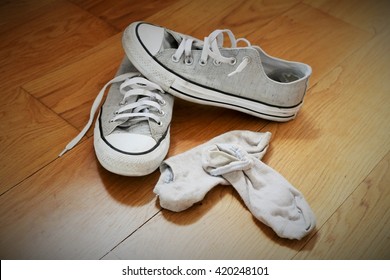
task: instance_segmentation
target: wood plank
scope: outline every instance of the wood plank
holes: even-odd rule
[[[72,58],[93,47],[100,42],[108,38],[117,33],[115,29],[69,2],[63,1],[56,1],[46,13],[29,21],[15,28],[10,32],[3,33],[0,43],[0,70],[2,73],[0,89],[7,89],[11,87],[15,87],[30,80],[38,77],[46,72],[69,62]]]
[[[227,28],[233,30],[235,34],[242,36],[250,32],[257,30],[268,23],[274,18],[285,12],[301,1],[294,0],[277,0],[272,2],[252,0],[248,1],[247,0],[231,1],[221,0],[209,1],[205,0],[195,1],[186,0],[179,1],[165,9],[157,12],[145,20],[186,34],[202,39],[214,30]],[[190,18],[194,20],[187,20]]]
[[[318,10],[303,4],[299,4],[269,23],[265,27],[255,31],[245,36],[254,44],[259,44],[265,51],[274,56],[289,60],[303,62],[309,64],[314,70],[309,82],[309,86],[313,85],[327,73],[372,37],[368,32],[361,30],[338,19],[327,15]]]
[[[12,1],[2,1],[0,4],[0,33],[6,32],[21,24],[22,24],[46,12],[47,7],[56,0],[16,0]]]
[[[27,179],[19,185],[0,197],[0,259],[99,259],[156,213],[159,209],[153,200],[152,190],[149,182],[157,180],[157,173],[143,177],[127,177],[115,175],[103,169],[97,162],[93,149],[92,139],[88,139],[79,145],[73,150]]]
[[[157,215],[107,255],[104,259],[265,259],[279,259],[291,256],[301,247],[304,241],[290,241],[282,240],[276,236],[271,229],[254,219],[250,212],[246,208],[231,186],[219,186],[209,192],[203,202],[183,212],[176,213],[164,210]]]
[[[135,21],[140,21],[152,15],[157,11],[162,10],[179,1],[177,0],[158,0],[140,1],[116,0],[110,1],[98,0],[100,1],[92,0],[69,0],[72,2],[108,23],[123,31],[129,24]]]
[[[77,130],[72,127],[46,107],[41,104],[22,89],[14,90],[9,93],[6,106],[0,106],[0,113],[2,121],[0,123],[0,193],[4,192],[52,161],[57,157],[61,146],[64,147],[68,141],[67,134],[77,134]]]
[[[264,158],[269,164],[288,176],[293,183],[301,188],[316,208],[319,225],[327,220],[329,214],[336,210],[339,206],[363,180],[390,149],[390,96],[388,92],[390,82],[387,78],[390,74],[388,66],[390,62],[390,56],[384,55],[390,51],[390,47],[387,43],[390,35],[388,31],[386,36],[377,37],[367,43],[342,63],[336,67],[313,87],[311,93],[306,97],[305,106],[295,121],[287,124],[270,123],[265,129],[272,131],[275,139],[271,148]]]
[[[314,35],[317,30],[329,40],[341,40],[341,34],[348,31],[356,32],[359,44],[353,46],[344,41],[347,54],[352,54],[344,60],[346,54],[337,53],[339,65],[327,62],[322,55],[329,54],[322,44],[314,44],[311,54],[319,69],[326,66],[329,72],[322,72],[324,76],[313,86],[301,113],[296,120],[286,123],[270,123],[261,130],[273,132],[273,139],[264,161],[283,175],[303,193],[316,214],[319,229],[340,206],[390,149],[390,101],[388,93],[389,83],[389,57],[384,58],[389,51],[389,45],[384,44],[385,39],[378,39],[365,43],[366,33],[359,30],[334,18],[324,15],[304,5],[296,8],[283,15],[282,19],[289,18],[297,26],[305,26],[301,19],[314,19],[307,28]],[[112,251],[106,258],[117,258],[121,259],[136,258],[154,259],[177,258],[206,259],[210,258],[227,259],[292,259],[316,232],[301,241],[291,241],[278,239],[270,229],[255,221],[231,189],[220,187],[207,195],[202,204],[181,213],[173,213],[164,210],[146,224]],[[284,24],[284,31],[287,35],[290,30],[288,21],[275,21]],[[330,35],[320,30],[327,27],[331,29],[340,28]],[[292,46],[298,46],[294,41],[290,37]],[[273,21],[269,26],[278,26]],[[315,57],[313,53],[322,54]]]
[[[238,35],[247,37],[273,55],[306,62],[312,65],[315,73],[303,108],[296,120],[283,124],[272,123],[227,109],[203,106],[177,100],[175,104],[170,155],[177,154],[231,129],[268,130],[274,134],[264,161],[277,170],[302,191],[318,217],[318,230],[302,241],[280,240],[269,228],[254,220],[232,188],[219,186],[209,193],[203,202],[182,213],[161,211],[152,191],[159,175],[158,171],[141,178],[122,177],[108,173],[97,162],[90,137],[62,158],[52,161],[76,130],[39,102],[36,98],[60,111],[66,108],[61,114],[76,124],[77,116],[87,117],[90,105],[88,100],[96,95],[95,91],[117,67],[116,62],[99,72],[92,65],[106,65],[106,61],[119,59],[116,30],[73,5],[59,0],[47,16],[42,13],[1,36],[8,40],[0,42],[0,59],[6,62],[1,88],[0,102],[2,119],[0,141],[11,148],[0,148],[0,178],[11,178],[9,185],[15,187],[0,196],[0,257],[23,259],[132,259],[136,258],[251,259],[330,258],[388,258],[389,192],[380,193],[388,183],[388,167],[390,146],[389,53],[389,32],[383,28],[372,41],[372,35],[355,27],[355,22],[346,20],[334,13],[331,17],[323,10],[292,2],[235,1],[230,2],[180,1],[150,16],[150,21],[203,38],[213,28],[229,27]],[[345,242],[345,248],[362,245],[357,250],[347,252],[337,248],[342,242],[344,232],[353,233],[353,237]],[[76,102],[83,92],[89,93],[82,104]],[[34,93],[34,98],[18,86],[22,84]],[[197,24],[188,21],[188,14],[196,18]],[[373,234],[367,235],[365,228],[372,228]],[[60,59],[55,56],[55,48],[59,48]],[[16,58],[23,57],[25,65]],[[100,77],[90,77],[91,72]],[[67,110],[75,115],[66,115]]]
[[[313,237],[306,245],[295,257],[295,259],[390,259],[390,213],[389,209],[390,201],[390,152],[385,157],[369,175],[347,199],[341,206],[320,229],[318,234]]]
[[[93,101],[105,83],[113,78],[124,56],[124,52],[121,45],[121,34],[119,33],[106,40],[84,53],[84,57],[76,61],[54,71],[48,73],[23,85],[24,88],[59,115],[80,130],[84,127],[89,118],[89,114]],[[92,135],[92,131],[87,134]]]
[[[57,157],[59,150],[52,148],[66,145],[68,139],[64,137],[67,133],[75,134],[77,132],[51,111],[43,106],[23,90],[18,88],[22,82],[40,75],[47,71],[67,62],[73,57],[93,46],[103,38],[107,37],[116,32],[114,29],[97,20],[75,6],[65,1],[58,1],[54,3],[43,6],[38,15],[26,21],[22,21],[20,25],[12,29],[12,32],[3,33],[0,45],[0,59],[2,63],[0,67],[2,74],[0,80],[2,92],[0,97],[1,111],[4,117],[2,123],[2,152],[1,191],[5,191]],[[6,4],[4,9],[11,11],[23,3],[16,2],[11,4]],[[34,3],[30,3],[26,7],[32,10],[37,9]]]
[[[369,1],[361,0],[346,0],[342,1],[332,0],[305,0],[304,2],[325,12],[326,13],[339,18],[347,22],[364,29],[374,34],[379,33],[386,30],[390,23],[389,13],[390,9],[390,2],[386,0]]]

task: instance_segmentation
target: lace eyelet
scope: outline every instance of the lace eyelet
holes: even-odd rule
[[[213,64],[216,66],[220,66],[221,64],[221,62],[216,60],[213,60]]]
[[[165,111],[161,110],[157,113],[161,116],[165,116]]]
[[[112,119],[111,119],[110,118],[109,123],[112,123],[116,121]]]
[[[180,59],[181,58],[178,58],[174,55],[172,55],[171,60],[176,63],[178,63]]]
[[[237,61],[238,60],[234,57],[232,57],[229,63],[231,65],[235,65]]]
[[[115,116],[119,114],[119,112],[118,111],[114,111],[113,114]]]
[[[125,102],[122,101],[117,105],[122,106],[127,105],[128,104],[126,100]]]
[[[205,66],[207,64],[207,60],[199,60],[199,64],[202,66]]]
[[[193,57],[191,56],[189,56],[184,59],[186,65],[192,65],[193,63]]]
[[[160,121],[161,122],[157,122],[157,125],[160,127],[164,126],[162,125],[164,124]]]
[[[161,106],[165,106],[166,104],[166,102],[163,98],[162,100],[158,100],[158,102]]]

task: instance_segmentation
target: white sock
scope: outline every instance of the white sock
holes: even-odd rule
[[[230,183],[236,189],[246,205],[253,215],[259,220],[273,229],[280,237],[292,239],[300,239],[309,233],[315,226],[315,218],[313,212],[301,193],[297,190],[282,176],[277,172],[250,154],[242,146],[230,143],[219,142],[208,147],[204,152],[202,160],[203,167],[209,174],[218,178],[222,177]]]
[[[226,143],[239,145],[249,154],[256,158],[261,159],[265,153],[271,137],[271,133],[254,132],[250,131],[230,131],[212,139],[208,142],[183,153],[172,157],[166,160],[161,164],[160,169],[161,175],[155,187],[154,192],[159,196],[160,206],[169,210],[178,212],[186,209],[190,207],[195,203],[201,201],[208,192],[214,187],[220,184],[226,185],[230,184],[221,176],[216,177],[209,174],[202,168],[202,158],[203,150],[216,143]]]

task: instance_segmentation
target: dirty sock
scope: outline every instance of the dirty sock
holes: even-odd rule
[[[301,239],[311,231],[315,226],[315,218],[313,212],[301,193],[296,189],[280,174],[262,162],[256,157],[247,152],[245,148],[235,143],[227,143],[222,141],[210,146],[203,150],[202,164],[205,171],[216,178],[222,177],[232,185],[237,191],[252,214],[259,220],[273,229],[280,237],[292,239]]]
[[[190,207],[195,203],[201,201],[208,192],[214,187],[220,184],[225,185],[230,184],[222,176],[212,176],[202,168],[202,155],[205,149],[216,143],[222,143],[240,145],[248,154],[255,158],[260,160],[265,153],[272,134],[268,132],[236,131],[230,131],[214,138],[203,144],[185,152],[167,159],[161,164],[160,169],[161,175],[155,187],[154,191],[159,197],[159,201],[162,208],[177,212],[182,211]]]

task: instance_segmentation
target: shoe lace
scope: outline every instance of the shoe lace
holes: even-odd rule
[[[117,76],[108,82],[106,84],[100,91],[95,99],[91,108],[89,120],[85,126],[75,138],[68,143],[63,151],[58,155],[60,157],[79,143],[79,142],[85,135],[91,126],[98,108],[99,107],[108,86],[112,84],[121,82],[120,88],[120,92],[123,96],[119,109],[114,112],[114,116],[109,122],[119,122],[123,123],[131,119],[132,124],[151,119],[155,121],[156,123],[161,124],[161,120],[160,116],[163,112],[161,106],[165,104],[165,99],[159,94],[164,92],[162,88],[159,86],[142,77],[139,77],[139,73],[126,73]],[[127,104],[130,97],[136,98],[136,102],[134,102]]]
[[[216,64],[225,63],[229,63],[233,65],[237,62],[235,57],[226,57],[221,54],[220,49],[223,45],[224,41],[224,34],[227,34],[230,40],[231,44],[231,48],[237,48],[237,43],[241,41],[245,42],[247,46],[251,46],[250,42],[244,38],[238,38],[237,40],[231,30],[227,29],[221,30],[216,30],[212,32],[209,36],[204,38],[202,51],[200,61],[200,65],[206,65],[208,57],[213,58]],[[184,36],[172,58],[176,62],[184,55],[184,60],[186,64],[191,64],[193,60],[192,55],[192,45],[196,42],[194,38],[188,37],[188,38]],[[228,74],[229,77],[236,74],[240,72],[247,66],[250,61],[249,57],[244,57],[243,61],[240,63],[234,71]]]

